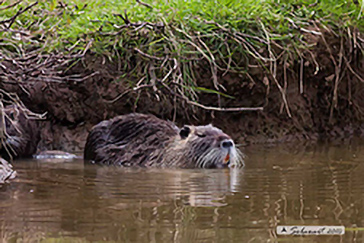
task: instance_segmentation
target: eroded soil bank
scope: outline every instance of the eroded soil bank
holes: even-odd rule
[[[216,90],[214,80],[218,82],[218,93],[196,91],[198,95],[196,103],[192,103],[173,88],[181,84],[152,76],[159,71],[156,64],[166,60],[158,60],[135,50],[132,59],[125,60],[122,56],[116,59],[107,59],[90,51],[83,56],[70,58],[72,62],[63,62],[68,59],[64,55],[57,53],[50,54],[39,64],[37,56],[31,53],[23,58],[2,60],[2,74],[0,78],[0,88],[9,93],[16,93],[22,101],[30,110],[40,113],[47,112],[46,120],[42,121],[42,136],[40,149],[59,149],[69,151],[82,151],[88,131],[94,124],[117,115],[133,112],[152,113],[161,118],[173,120],[179,125],[212,123],[230,134],[239,144],[282,142],[339,138],[348,138],[354,135],[360,136],[364,135],[364,62],[363,55],[364,41],[362,33],[354,29],[352,33],[356,38],[351,38],[331,32],[322,32],[323,34],[307,34],[304,41],[312,46],[308,49],[302,50],[297,58],[281,58],[274,61],[259,63],[255,60],[240,60],[247,70],[246,74],[217,70],[215,76],[208,61],[203,59],[190,62],[195,73],[196,87],[203,87],[207,90]],[[218,111],[219,107],[263,107],[263,111]],[[147,69],[148,77],[135,76],[135,70]],[[172,75],[181,67],[177,65],[171,71]],[[262,53],[270,54],[266,50],[261,49]],[[208,107],[217,107],[216,111]]]

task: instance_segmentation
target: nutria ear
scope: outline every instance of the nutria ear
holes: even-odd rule
[[[183,139],[187,138],[191,130],[190,129],[188,126],[184,126],[180,131],[179,134],[182,139]]]

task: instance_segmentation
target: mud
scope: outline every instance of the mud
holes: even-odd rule
[[[236,107],[264,107],[264,111],[221,112],[206,110],[187,104],[184,100],[177,98],[162,85],[149,86],[135,90],[131,90],[141,78],[133,74],[132,70],[148,65],[148,61],[137,56],[129,66],[129,73],[120,68],[120,61],[111,61],[100,56],[90,53],[58,77],[61,82],[54,82],[50,79],[38,80],[35,75],[25,78],[23,72],[0,82],[0,88],[8,92],[15,92],[31,111],[38,112],[47,112],[47,120],[41,122],[41,138],[40,149],[80,152],[84,146],[87,134],[91,127],[101,121],[118,115],[132,112],[151,113],[163,119],[168,119],[182,125],[186,123],[196,125],[211,123],[232,135],[233,139],[240,144],[300,141],[305,140],[315,141],[321,139],[340,139],[364,135],[364,62],[361,50],[364,46],[363,42],[353,43],[351,39],[326,32],[325,38],[307,35],[305,41],[314,45],[308,49],[301,52],[301,56],[292,61],[282,58],[272,67],[272,63],[267,64],[266,68],[256,66],[256,61],[250,60],[245,64],[249,75],[218,72],[218,81],[226,90],[220,91],[236,98],[226,98],[215,94],[199,93],[198,102],[207,106]],[[202,60],[195,65],[197,86],[214,89],[210,67]],[[78,75],[86,78],[76,81],[66,78],[71,75]],[[6,60],[1,63],[11,70],[17,68]],[[276,68],[274,72],[269,72],[270,68]],[[125,94],[120,98],[115,100],[120,94]]]

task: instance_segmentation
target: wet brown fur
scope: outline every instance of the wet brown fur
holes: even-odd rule
[[[209,168],[223,163],[226,154],[220,147],[220,143],[225,139],[230,139],[230,137],[218,129],[210,125],[206,126],[188,126],[189,133],[187,137],[181,137],[180,129],[172,122],[162,120],[152,115],[138,114],[134,113],[132,114],[119,116],[110,120],[104,121],[94,126],[88,136],[84,153],[84,158],[98,163],[119,165],[126,166],[151,166],[168,167],[173,166],[187,168],[200,167]],[[236,151],[234,145],[232,156],[240,158]]]

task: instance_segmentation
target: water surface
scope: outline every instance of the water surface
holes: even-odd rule
[[[0,242],[91,242],[98,241],[121,242],[314,242],[364,242],[364,143],[352,142],[345,145],[321,145],[301,146],[289,145],[248,147],[244,149],[247,155],[245,168],[241,170],[230,169],[128,169],[110,166],[84,165],[82,159],[65,162],[43,160],[22,160],[13,164],[19,176],[9,184],[0,187]],[[325,236],[285,237],[276,235],[275,230],[276,225],[344,225],[347,229],[344,236]]]

